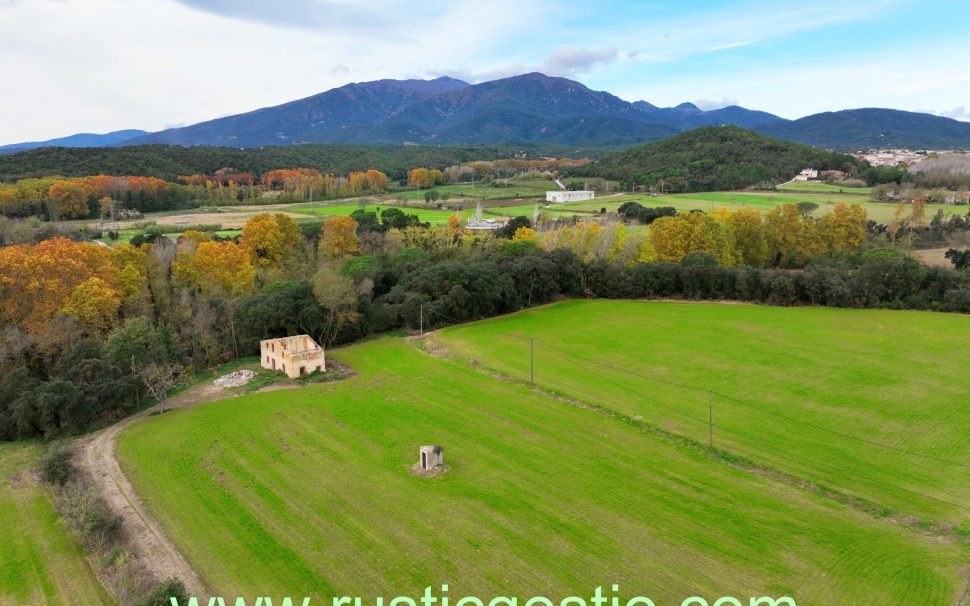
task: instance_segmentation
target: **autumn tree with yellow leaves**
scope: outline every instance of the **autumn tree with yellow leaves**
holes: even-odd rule
[[[240,242],[242,246],[248,253],[252,262],[256,265],[263,267],[281,262],[292,255],[301,241],[302,236],[299,227],[288,215],[281,213],[270,214],[262,213],[248,220],[243,227]]]
[[[319,254],[324,260],[337,259],[351,255],[359,251],[359,240],[356,232],[358,225],[350,216],[337,216],[328,218],[322,227],[318,247]]]
[[[657,261],[673,261],[678,262],[691,252],[706,252],[711,254],[723,265],[735,265],[737,261],[733,231],[727,225],[704,213],[690,213],[671,217],[661,217],[651,224],[648,237]]]

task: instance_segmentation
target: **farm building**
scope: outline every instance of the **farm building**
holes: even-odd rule
[[[794,177],[794,181],[806,181],[818,178],[818,171],[814,169],[807,168],[802,170],[799,174]]]
[[[260,341],[261,366],[266,369],[280,370],[292,379],[317,371],[326,371],[326,366],[324,349],[319,345],[307,334]]]
[[[483,219],[477,219],[473,218],[468,220],[466,227],[467,230],[476,231],[493,231],[505,226],[508,221],[508,218],[497,219],[493,218]]]
[[[578,191],[546,191],[546,202],[556,202],[560,203],[587,200],[592,200],[595,196],[595,192],[591,191],[582,190]]]

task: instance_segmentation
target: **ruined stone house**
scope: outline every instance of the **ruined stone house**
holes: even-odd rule
[[[292,379],[318,371],[326,371],[325,353],[323,347],[319,345],[308,335],[297,335],[288,337],[260,341],[261,366],[266,369],[280,370]]]

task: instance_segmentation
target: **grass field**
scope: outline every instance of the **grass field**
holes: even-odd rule
[[[433,188],[440,194],[446,193],[453,197],[463,197],[487,200],[544,197],[546,190],[558,188],[553,182],[535,181],[527,182],[516,182],[512,185],[503,187],[485,186],[470,184],[440,185]],[[428,190],[408,190],[406,191],[392,192],[393,197],[398,198],[402,197],[410,201],[423,201],[425,194]]]
[[[776,187],[780,190],[806,192],[839,192],[859,194],[871,194],[873,187],[845,187],[817,181],[792,181]]]
[[[709,391],[713,392],[714,441],[729,452],[870,501],[880,508],[956,525],[970,533],[970,409],[967,405],[970,382],[962,355],[970,336],[970,316],[937,313],[686,303],[612,301],[571,301],[541,309],[441,331],[440,341],[446,348],[508,374],[525,378],[529,372],[529,343],[516,335],[536,338],[536,382],[702,442],[708,439]]]
[[[842,193],[822,194],[787,192],[700,192],[653,197],[647,196],[626,196],[586,202],[561,204],[561,211],[597,211],[604,207],[611,211],[615,210],[625,201],[636,201],[645,206],[670,206],[681,212],[700,210],[707,212],[723,207],[734,210],[743,207],[750,207],[766,212],[781,204],[797,204],[801,202],[810,202],[820,205],[814,216],[819,216],[829,213],[836,203],[858,204],[867,211],[868,218],[884,223],[892,220],[896,208],[894,204],[877,203],[870,201],[869,196]],[[943,210],[945,214],[964,214],[965,207],[942,204],[927,204],[926,217],[930,218],[939,210]]]
[[[58,519],[48,499],[42,490],[28,475],[36,465],[41,450],[37,445],[0,444],[0,605],[70,605],[87,606],[113,603],[93,574],[79,547]]]
[[[292,391],[262,392],[145,420],[124,431],[117,449],[126,473],[212,589],[234,594],[384,595],[413,594],[427,585],[450,584],[449,595],[587,595],[593,586],[620,583],[624,593],[645,593],[661,604],[678,603],[689,595],[794,595],[800,606],[827,604],[896,604],[900,595],[913,604],[950,604],[962,589],[958,571],[968,553],[958,545],[891,524],[805,491],[747,472],[613,418],[549,397],[518,383],[498,380],[460,363],[428,357],[403,340],[386,338],[331,353],[357,370],[358,375],[344,381]],[[420,444],[443,444],[449,472],[437,479],[414,477],[409,470]]]
[[[291,210],[291,212],[306,214],[312,217],[319,218],[334,216],[347,216],[362,208],[359,204],[328,204],[316,206],[302,205]],[[417,215],[420,221],[438,225],[446,223],[449,216],[456,214],[454,210],[442,210],[435,208],[426,208],[423,202],[409,206],[394,206],[406,213]],[[392,207],[388,205],[372,205],[363,206],[364,210],[377,211]],[[467,216],[468,212],[457,211],[460,216]]]

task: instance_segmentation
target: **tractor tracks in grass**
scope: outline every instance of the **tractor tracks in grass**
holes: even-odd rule
[[[637,416],[628,415],[598,403],[577,398],[567,393],[549,389],[484,365],[478,359],[466,359],[450,351],[436,340],[437,332],[428,332],[422,337],[414,337],[410,339],[417,348],[429,356],[468,365],[474,369],[498,380],[520,384],[565,404],[615,419],[678,447],[708,456],[741,471],[755,475],[835,501],[849,508],[889,523],[905,527],[916,532],[970,546],[970,535],[956,525],[924,519],[902,512],[889,509],[869,500],[805,478],[779,467],[753,460],[748,456],[716,447],[712,449],[707,444],[662,428]],[[970,596],[970,585],[966,590]]]

